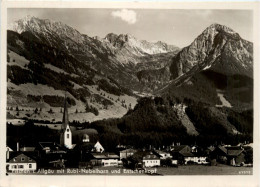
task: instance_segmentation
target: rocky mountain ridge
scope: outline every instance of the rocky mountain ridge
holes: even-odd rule
[[[220,71],[224,70],[220,67],[225,63],[224,67],[228,68],[227,72],[231,74],[239,73],[247,75],[252,77],[253,61],[253,44],[241,38],[238,33],[227,27],[219,24],[212,24],[207,28],[188,46],[182,49],[172,60],[171,70],[172,74],[172,79],[176,78],[186,73],[191,70],[195,66],[199,66],[200,70],[212,68]],[[236,66],[233,69],[232,66]]]
[[[153,70],[164,67],[168,60],[161,60],[165,53],[166,57],[170,53],[174,55],[179,51],[179,48],[162,42],[151,43],[144,40],[139,40],[129,34],[122,34],[118,35],[111,33],[104,38],[96,37],[90,37],[84,34],[82,34],[75,29],[62,23],[44,19],[40,19],[32,16],[27,16],[27,17],[10,24],[8,29],[27,36],[29,38],[33,38],[34,41],[56,48],[69,54],[78,60],[88,65],[101,74],[111,77],[120,84],[130,89],[138,91],[151,91],[167,83],[165,81],[161,81],[157,85],[156,81],[154,87],[144,84],[146,81],[140,81],[136,74],[143,69],[137,68],[138,67],[145,67],[146,70]],[[152,62],[150,61],[152,57]]]
[[[154,128],[160,124],[164,130],[198,135],[211,132],[211,127],[222,133],[240,134],[247,127],[246,133],[250,133],[251,126],[250,122],[253,105],[253,44],[241,38],[238,33],[223,25],[213,24],[207,28],[188,46],[181,50],[162,42],[152,43],[138,39],[128,34],[117,35],[112,33],[108,34],[105,38],[91,37],[80,33],[76,30],[62,23],[39,19],[34,17],[26,17],[25,19],[17,21],[9,27],[7,43],[8,43],[7,69],[8,75],[8,106],[23,105],[24,109],[28,107],[51,107],[58,113],[64,91],[67,90],[71,106],[71,113],[75,114],[73,119],[89,119],[93,121],[108,118],[120,118],[124,115],[123,121],[116,125],[120,131],[132,133],[137,128],[136,124],[140,123],[140,128],[145,131],[150,130],[151,122]],[[131,92],[152,97],[134,109],[137,102],[137,96]],[[86,114],[86,103],[98,110],[99,114],[95,116]],[[46,118],[56,118],[53,114],[46,111]],[[205,118],[211,122],[210,127],[200,119]],[[15,111],[9,111],[11,115],[17,115]],[[21,116],[29,113],[19,111]],[[223,98],[229,105],[222,104]],[[146,115],[149,119],[141,121]],[[156,93],[157,101],[152,98]],[[175,106],[185,106],[185,110],[181,108]],[[208,114],[201,114],[199,110],[203,111]],[[240,116],[243,122],[237,121]],[[39,114],[29,114],[33,117]],[[87,111],[93,111],[89,107]]]

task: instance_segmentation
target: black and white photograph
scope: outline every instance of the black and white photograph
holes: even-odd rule
[[[159,178],[155,176],[254,176],[256,144],[259,149],[259,142],[255,142],[256,128],[254,122],[254,80],[255,52],[255,46],[260,44],[255,39],[256,28],[253,9],[219,8],[173,8],[97,7],[93,8],[83,7],[6,7],[6,27],[3,31],[7,36],[1,40],[6,43],[4,56],[5,78],[5,116],[1,116],[5,121],[5,142],[5,177],[20,176],[101,176],[138,176]]]

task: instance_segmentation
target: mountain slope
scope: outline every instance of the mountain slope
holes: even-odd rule
[[[110,131],[121,136],[123,141],[126,137],[139,137],[146,145],[150,142],[166,142],[179,141],[184,137],[194,140],[212,137],[212,143],[216,139],[220,140],[225,136],[252,136],[253,82],[253,43],[244,40],[230,28],[217,24],[211,25],[188,46],[179,51],[176,47],[160,42],[155,43],[139,40],[130,35],[117,35],[110,33],[105,38],[89,37],[62,23],[28,17],[11,25],[8,33],[8,54],[7,58],[8,86],[8,115],[19,118],[26,117],[36,119],[61,120],[62,112],[59,112],[63,102],[64,91],[68,92],[71,120],[92,121],[101,120],[91,124],[96,130],[107,138]],[[137,105],[137,97],[131,92],[140,91],[150,95],[155,94],[159,97],[144,98],[139,99]],[[106,120],[108,118],[121,118]]]
[[[172,78],[174,79],[182,75],[191,70],[194,66],[198,66],[200,70],[212,68],[216,71],[221,72],[225,71],[225,73],[230,75],[239,74],[248,75],[246,76],[252,77],[253,63],[253,45],[252,43],[242,39],[239,34],[235,32],[231,29],[225,26],[217,24],[212,24],[187,47],[183,48],[172,60],[171,70],[172,74]]]
[[[11,30],[27,36],[42,44],[59,49],[59,50],[69,54],[79,61],[88,65],[101,74],[109,76],[122,85],[128,88],[138,90],[144,86],[140,83],[136,75],[136,64],[142,64],[147,62],[145,56],[160,53],[174,52],[179,50],[177,47],[166,44],[162,42],[152,43],[143,40],[139,40],[130,35],[122,35],[108,34],[103,40],[98,37],[90,37],[84,34],[79,33],[77,30],[60,22],[56,22],[49,20],[45,20],[30,16],[17,21],[9,25],[9,30]],[[159,59],[156,64],[160,64]]]
[[[219,98],[219,91],[223,92],[225,98],[236,108],[252,108],[253,79],[253,44],[241,38],[238,33],[225,26],[217,24],[213,24],[207,28],[188,46],[182,49],[177,55],[172,58],[172,62],[170,68],[172,79],[168,85],[156,92],[157,94],[162,95],[171,93],[183,101],[184,98],[199,101],[213,105],[217,105],[221,102]],[[248,99],[244,98],[247,94]],[[192,89],[192,93],[188,92]]]
[[[61,108],[65,91],[67,91],[70,105],[71,106],[69,111],[73,114],[71,120],[94,120],[113,117],[119,117],[123,115],[127,112],[129,105],[134,106],[136,102],[136,98],[132,95],[130,91],[116,83],[113,79],[106,77],[68,53],[57,48],[46,45],[34,38],[29,36],[27,32],[20,34],[12,31],[8,31],[8,45],[7,64],[8,86],[7,88],[8,94],[7,104],[11,115],[18,117],[27,117],[36,119],[57,120],[61,120],[60,106]],[[93,109],[87,111],[91,111],[96,114],[86,114],[86,104]],[[42,109],[41,113],[34,113],[35,108]],[[20,112],[11,110],[11,106],[14,109],[18,105]],[[99,114],[96,113],[95,110],[99,110]]]

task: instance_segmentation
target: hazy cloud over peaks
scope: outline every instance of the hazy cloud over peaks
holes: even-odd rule
[[[115,18],[119,18],[124,21],[128,23],[129,24],[135,24],[137,20],[136,16],[136,12],[132,10],[124,9],[120,9],[122,10],[117,10],[112,12],[111,15]]]

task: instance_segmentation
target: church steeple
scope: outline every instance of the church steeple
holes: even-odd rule
[[[63,131],[67,128],[66,127],[69,123],[68,111],[67,106],[67,100],[66,91],[65,93],[64,108],[63,117],[61,131]]]
[[[66,92],[65,95],[64,108],[62,124],[60,134],[60,142],[61,146],[63,146],[69,149],[72,149],[73,145],[72,144],[72,133],[69,125],[69,121],[67,105],[67,101]]]

